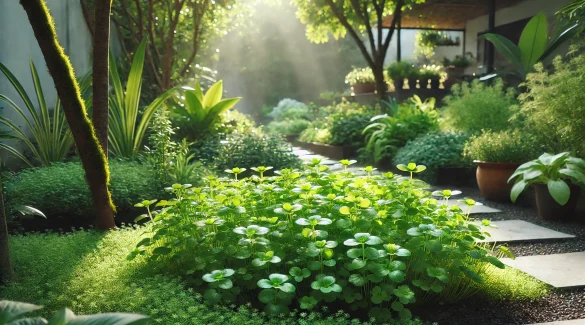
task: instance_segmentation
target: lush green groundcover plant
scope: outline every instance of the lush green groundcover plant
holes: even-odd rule
[[[77,162],[54,164],[49,167],[26,169],[19,173],[10,175],[4,180],[7,203],[7,211],[11,214],[18,206],[29,205],[41,210],[47,217],[49,222],[61,220],[58,224],[69,227],[87,225],[92,223],[93,207],[90,194],[81,165]],[[150,166],[138,163],[112,160],[110,164],[111,176],[111,190],[120,218],[131,212],[136,210],[133,206],[136,201],[163,194],[163,193],[152,185],[156,184]]]
[[[427,172],[421,175],[423,179],[430,180],[435,180],[438,168],[445,167],[466,167],[471,166],[471,161],[463,156],[463,152],[465,144],[469,140],[469,136],[461,133],[445,132],[432,132],[410,141],[403,147],[397,151],[393,159],[394,164],[411,161],[416,161],[423,165],[427,166]]]
[[[236,309],[217,305],[211,306],[204,305],[202,296],[188,289],[176,276],[156,275],[151,272],[152,267],[145,258],[138,258],[129,263],[124,259],[144,233],[144,227],[125,227],[106,234],[94,231],[78,231],[66,234],[44,233],[11,236],[11,250],[16,277],[7,287],[0,287],[0,295],[5,299],[31,302],[45,307],[35,312],[34,316],[49,318],[54,312],[68,305],[79,314],[90,314],[116,312],[140,313],[150,317],[150,324],[172,325],[214,325],[237,324],[266,325],[372,325],[381,323],[371,321],[361,322],[351,318],[345,313],[314,311],[310,313],[295,313],[287,317],[267,319],[246,305]],[[391,325],[423,325],[419,320],[405,322],[392,322]]]
[[[292,307],[310,310],[322,306],[368,311],[371,316],[384,320],[398,315],[404,319],[410,319],[409,305],[438,297],[444,302],[452,302],[472,295],[489,274],[490,266],[505,268],[498,256],[509,253],[504,246],[493,252],[488,246],[475,242],[488,234],[469,222],[469,211],[463,212],[459,207],[448,207],[431,198],[423,183],[412,178],[412,173],[423,171],[425,167],[411,163],[401,167],[411,173],[410,178],[387,173],[379,176],[370,175],[373,168],[366,168],[367,175],[359,178],[345,170],[351,161],[343,161],[344,170],[332,173],[315,158],[305,171],[284,169],[277,172],[277,176],[267,177],[261,172],[264,168],[258,167],[259,174],[249,179],[238,177],[245,169],[231,168],[229,178],[208,177],[205,187],[175,184],[167,189],[177,197],[173,200],[145,200],[137,206],[146,206],[153,219],[151,226],[127,259],[147,256],[163,272],[182,276],[196,291],[202,293],[207,304],[252,302],[256,306],[263,303],[265,312],[275,315],[289,312]]]

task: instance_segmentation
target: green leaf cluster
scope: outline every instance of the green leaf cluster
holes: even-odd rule
[[[331,172],[317,160],[311,162],[306,170],[283,169],[270,176],[244,178],[231,176],[237,168],[228,169],[228,178],[208,178],[204,187],[175,184],[167,189],[177,197],[173,200],[157,203],[159,207],[143,238],[127,258],[132,259],[144,256],[165,271],[181,276],[198,292],[202,292],[206,304],[243,304],[252,296],[264,305],[264,311],[269,314],[283,314],[298,306],[309,310],[328,303],[351,304],[352,308],[368,310],[374,307],[406,319],[411,317],[408,305],[433,297],[449,301],[462,299],[478,290],[475,284],[485,281],[487,266],[504,267],[497,257],[501,254],[476,241],[488,235],[469,223],[468,215],[459,209],[440,204],[416,182],[408,178],[392,174],[357,176],[347,171]],[[425,170],[424,166],[411,163],[400,167],[410,173],[419,173]]]
[[[464,156],[472,160],[487,162],[523,163],[538,156],[541,151],[538,138],[527,132],[516,129],[515,130],[495,132],[485,131],[480,135],[471,137],[468,143],[466,143],[464,150]]]

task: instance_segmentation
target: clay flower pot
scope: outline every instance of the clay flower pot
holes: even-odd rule
[[[368,94],[375,93],[376,89],[376,85],[373,83],[369,83],[367,84],[353,84],[352,87],[352,92],[357,95],[360,94]]]
[[[508,183],[508,180],[514,172],[520,165],[516,163],[503,163],[491,162],[473,161],[477,166],[476,176],[479,189],[481,193],[481,196],[489,200],[509,202],[510,201],[510,193],[513,183]]]
[[[539,217],[540,217],[546,220],[561,221],[566,221],[571,219],[574,215],[579,197],[580,187],[569,183],[569,187],[571,192],[569,200],[565,205],[561,205],[554,200],[550,193],[546,184],[534,184],[534,186],[536,197],[536,203]]]

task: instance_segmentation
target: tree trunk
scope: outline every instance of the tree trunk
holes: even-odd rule
[[[376,88],[376,93],[378,98],[381,99],[385,99],[387,92],[388,86],[385,79],[383,62],[383,60],[381,64],[377,59],[375,64],[373,68],[372,69],[374,75]]]
[[[13,270],[10,258],[10,252],[9,248],[8,235],[7,222],[5,212],[4,201],[3,186],[1,176],[0,177],[0,285],[5,285],[12,281],[13,277]]]
[[[88,117],[71,64],[63,49],[59,44],[53,20],[44,0],[19,0],[26,12],[36,38],[44,57],[50,74],[53,79],[57,93],[60,99],[81,160],[90,189],[97,216],[96,228],[101,229],[109,229],[115,227],[114,218],[114,206],[108,189],[109,181],[109,172],[106,158],[97,138],[93,126]]]
[[[109,109],[108,105],[109,77],[109,49],[110,27],[110,20],[111,0],[96,0],[93,47],[93,107],[92,118],[96,133],[98,139],[107,158],[108,152],[108,115]]]

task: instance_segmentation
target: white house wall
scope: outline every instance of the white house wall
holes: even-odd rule
[[[415,51],[416,35],[422,30],[414,29],[403,29],[401,32],[401,59],[407,61],[413,61],[415,58]],[[452,59],[457,55],[463,55],[463,39],[464,33],[461,31],[447,31],[446,34],[450,37],[454,39],[458,36],[461,40],[460,45],[456,46],[437,46],[435,49],[435,56],[431,59],[439,61],[445,57]],[[391,40],[390,45],[385,60],[385,64],[389,64],[397,60],[397,32],[395,32]],[[383,34],[384,39],[388,34],[388,29],[384,29]],[[376,33],[374,33],[375,37],[376,39]]]
[[[37,68],[49,108],[53,106],[57,96],[54,87],[53,81],[48,73],[45,62],[24,10],[17,0],[0,0],[0,62],[7,66],[23,85],[33,102],[36,102],[29,66],[29,60],[32,59]],[[79,0],[47,0],[47,4],[54,19],[60,43],[70,57],[73,66],[77,75],[85,74],[91,66],[90,56],[91,50],[91,37],[83,16]],[[4,76],[0,74],[0,94],[4,94],[19,105],[24,105],[17,93]],[[0,102],[0,114],[11,119],[20,126],[24,123],[4,102]]]
[[[574,0],[526,0],[513,6],[496,11],[495,22],[496,27],[514,22],[534,16],[540,12],[545,12],[549,18],[549,24],[554,21],[554,14],[565,5]],[[484,32],[488,29],[488,14],[471,20],[466,23],[466,51],[472,53],[474,57],[477,57],[477,34]],[[469,69],[467,73],[475,72],[479,74],[486,72],[486,67],[477,64]]]

